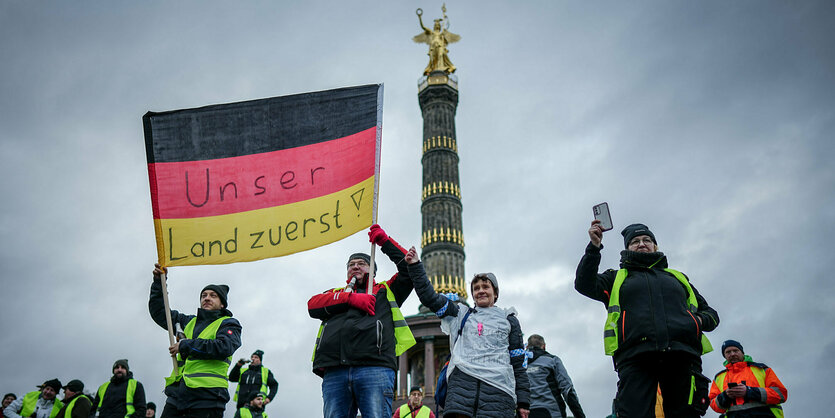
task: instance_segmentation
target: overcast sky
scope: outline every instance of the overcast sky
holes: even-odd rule
[[[741,341],[748,355],[771,366],[789,390],[786,416],[827,416],[835,346],[831,235],[835,229],[835,144],[835,3],[824,1],[769,1],[505,2],[447,1],[450,30],[463,38],[448,48],[458,70],[460,97],[457,119],[467,273],[495,271],[501,290],[500,306],[516,306],[524,333],[544,335],[550,351],[562,357],[589,418],[607,415],[616,389],[616,376],[601,344],[605,307],[573,290],[574,271],[587,243],[592,204],[608,201],[616,228],[605,235],[601,269],[618,267],[622,227],[637,221],[651,226],[672,267],[684,271],[722,320],[710,337],[717,348],[727,337]],[[404,246],[420,244],[422,121],[417,99],[417,81],[427,63],[427,46],[410,41],[420,31],[414,9],[423,7],[425,23],[441,16],[441,2],[345,1],[160,1],[56,2],[0,0],[0,235],[2,276],[0,392],[25,393],[49,378],[82,379],[90,391],[109,378],[114,360],[125,357],[151,400],[163,405],[163,378],[171,372],[167,335],[148,316],[147,299],[156,254],[141,116],[147,113],[372,83],[385,83],[379,223]],[[267,408],[274,417],[321,416],[321,380],[311,372],[310,354],[319,322],[308,317],[305,304],[311,295],[343,283],[346,255],[371,248],[364,232],[324,247],[281,258],[219,266],[173,268],[168,279],[172,308],[194,313],[204,284],[229,283],[229,308],[243,324],[243,345],[234,357],[247,357],[258,348],[280,383],[278,398]],[[710,377],[723,367],[719,352],[704,356],[704,373]],[[418,299],[412,295],[403,309],[406,315],[417,313]],[[389,262],[379,262],[383,278],[396,271]]]

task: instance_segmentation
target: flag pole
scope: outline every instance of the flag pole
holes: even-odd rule
[[[167,325],[169,336],[169,345],[172,346],[175,344],[175,339],[174,335],[173,322],[171,316],[167,287],[167,274],[163,269],[163,273],[161,275],[161,282],[163,297],[164,306]],[[175,373],[178,369],[178,365],[176,355],[171,355],[174,369]]]
[[[379,84],[377,95],[377,114],[376,137],[374,187],[372,217],[372,224],[377,224],[378,206],[378,198],[380,175],[381,152],[382,138],[382,117],[384,84]],[[376,244],[372,243],[370,253],[369,280],[367,280],[367,294],[372,294],[373,288],[373,279],[375,272],[375,262]]]

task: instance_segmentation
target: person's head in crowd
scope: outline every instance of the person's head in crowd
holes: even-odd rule
[[[474,276],[471,282],[471,291],[475,305],[482,308],[493,307],[498,298],[499,289],[496,277],[493,273],[479,273]]]
[[[227,308],[228,304],[228,298],[229,287],[226,285],[220,285],[210,284],[205,286],[201,292],[200,298],[201,308],[205,310],[215,311]]]
[[[726,340],[722,345],[722,354],[726,361],[730,364],[739,362],[744,361],[745,357],[742,345],[738,341],[732,340]]]
[[[540,335],[536,334],[529,335],[527,342],[528,348],[530,349],[534,348],[545,349],[545,342],[544,338]]]
[[[2,408],[4,409],[15,400],[17,399],[16,395],[13,393],[8,393],[6,394],[5,394],[2,400]]]
[[[57,395],[60,391],[62,387],[61,381],[57,379],[52,379],[45,382],[38,387],[41,389],[41,397],[46,400],[51,400],[55,399]]]
[[[81,381],[77,379],[73,379],[66,384],[68,385],[63,386],[64,394],[64,399],[66,400],[70,399],[79,394],[83,394],[84,385]]]
[[[410,388],[409,399],[408,401],[411,408],[414,409],[422,405],[423,395],[422,390],[420,386],[414,386]]]
[[[350,255],[347,264],[347,279],[350,283],[351,278],[357,278],[357,284],[364,283],[369,272],[371,259],[369,255],[364,253],[355,253]],[[375,260],[374,266],[375,276],[377,271],[377,265]]]
[[[156,406],[154,402],[148,402],[146,405],[146,418],[154,418],[155,416]]]
[[[654,235],[645,224],[636,224],[628,225],[621,233],[624,238],[624,242],[625,248],[629,251],[649,253],[658,251],[657,241]]]
[[[251,362],[253,366],[258,366],[262,364],[262,359],[264,352],[261,350],[256,350],[251,356]]]
[[[252,397],[249,403],[249,407],[256,409],[262,409],[264,405],[264,399],[266,396],[266,394],[262,392],[258,392],[251,396]]]
[[[123,379],[127,378],[129,371],[128,359],[120,359],[115,361],[112,368],[112,372],[114,376],[118,379]]]

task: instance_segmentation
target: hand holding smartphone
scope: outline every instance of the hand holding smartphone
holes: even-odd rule
[[[600,225],[603,231],[607,231],[613,229],[613,225],[610,214],[608,204],[606,201],[597,205],[594,205],[593,208],[594,219],[599,221],[602,223]]]

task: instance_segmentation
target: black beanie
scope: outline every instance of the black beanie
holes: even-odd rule
[[[634,238],[638,236],[645,235],[649,236],[657,246],[657,241],[653,233],[649,229],[646,225],[635,223],[637,224],[632,224],[626,227],[621,233],[624,237],[624,245],[627,249],[630,241]]]
[[[263,356],[264,352],[261,350],[256,350],[252,355],[258,356],[261,361],[263,361]]]
[[[119,359],[114,362],[112,369],[113,369],[117,368],[115,367],[120,365],[123,367],[128,371],[130,371],[128,364],[128,360],[126,359]]]
[[[57,393],[61,392],[62,386],[61,381],[56,378],[47,381],[43,383],[40,387],[42,389],[45,387],[51,387]]]
[[[367,261],[365,262],[369,264],[370,264],[371,260],[370,256],[368,254],[362,253],[355,253],[350,256],[349,257],[348,262],[349,264],[351,260],[360,259]],[[377,269],[377,264],[375,260],[374,267],[374,274],[376,277]]]
[[[728,340],[724,341],[721,347],[721,353],[724,358],[724,352],[726,348],[731,347],[737,347],[744,355],[744,350],[742,346],[738,341],[733,340]]]
[[[226,285],[220,285],[210,284],[206,286],[200,291],[202,296],[203,291],[210,290],[214,291],[218,296],[224,308],[228,308],[227,297],[230,288]]]

